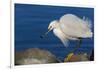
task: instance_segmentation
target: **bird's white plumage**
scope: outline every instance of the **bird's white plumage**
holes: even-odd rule
[[[67,44],[69,39],[72,40],[77,40],[79,38],[88,38],[92,37],[92,34],[90,26],[90,21],[89,21],[84,18],[82,19],[75,15],[71,14],[66,14],[62,16],[58,21],[56,20],[52,21],[49,25],[48,29],[53,30],[53,31],[55,35],[56,36],[61,40],[64,45],[64,46],[68,46],[68,44]]]
[[[80,37],[85,38],[93,36],[92,35],[91,29],[90,28],[88,24],[89,23],[85,23],[88,21],[85,21],[76,16],[72,14],[67,14],[63,16],[60,18],[60,24],[59,22],[62,32],[65,33],[67,35],[74,37]]]
[[[68,40],[66,35],[61,31],[60,27],[57,28],[53,30],[53,31],[55,35],[56,36],[61,40],[64,45],[64,46],[68,46]]]

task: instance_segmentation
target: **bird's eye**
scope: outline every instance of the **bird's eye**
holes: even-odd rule
[[[51,30],[52,28],[52,26],[49,26],[48,30]]]
[[[52,26],[49,27],[52,28]]]
[[[51,26],[48,28],[51,29],[53,27]]]

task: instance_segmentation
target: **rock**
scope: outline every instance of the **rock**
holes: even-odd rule
[[[18,52],[15,53],[15,65],[19,65],[32,64],[41,64],[44,63],[42,64],[47,63],[55,63],[59,62],[55,56],[56,55],[54,55],[48,51],[47,50],[43,50],[38,48],[30,48],[32,49],[28,49],[24,51]]]
[[[89,61],[89,59],[87,53],[84,53],[78,54],[71,53],[69,54],[68,55],[65,59],[64,62],[70,62],[83,61]]]

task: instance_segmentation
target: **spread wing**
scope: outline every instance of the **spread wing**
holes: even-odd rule
[[[87,22],[83,20],[76,16],[72,14],[66,14],[60,18],[60,27],[62,31],[65,35],[68,35],[74,37],[87,37],[87,33],[86,35],[87,31],[89,34],[90,30],[88,23],[85,23]]]

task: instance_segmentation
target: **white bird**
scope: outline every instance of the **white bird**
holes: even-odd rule
[[[45,34],[49,34],[47,33],[49,32],[52,30],[53,30],[54,35],[58,37],[64,45],[66,48],[68,45],[68,40],[78,40],[80,38],[91,38],[92,36],[91,26],[91,22],[87,19],[86,20],[84,16],[83,19],[82,19],[77,16],[73,14],[66,14],[62,16],[59,20],[55,20],[50,23],[48,27],[48,31],[48,32],[45,33]]]

